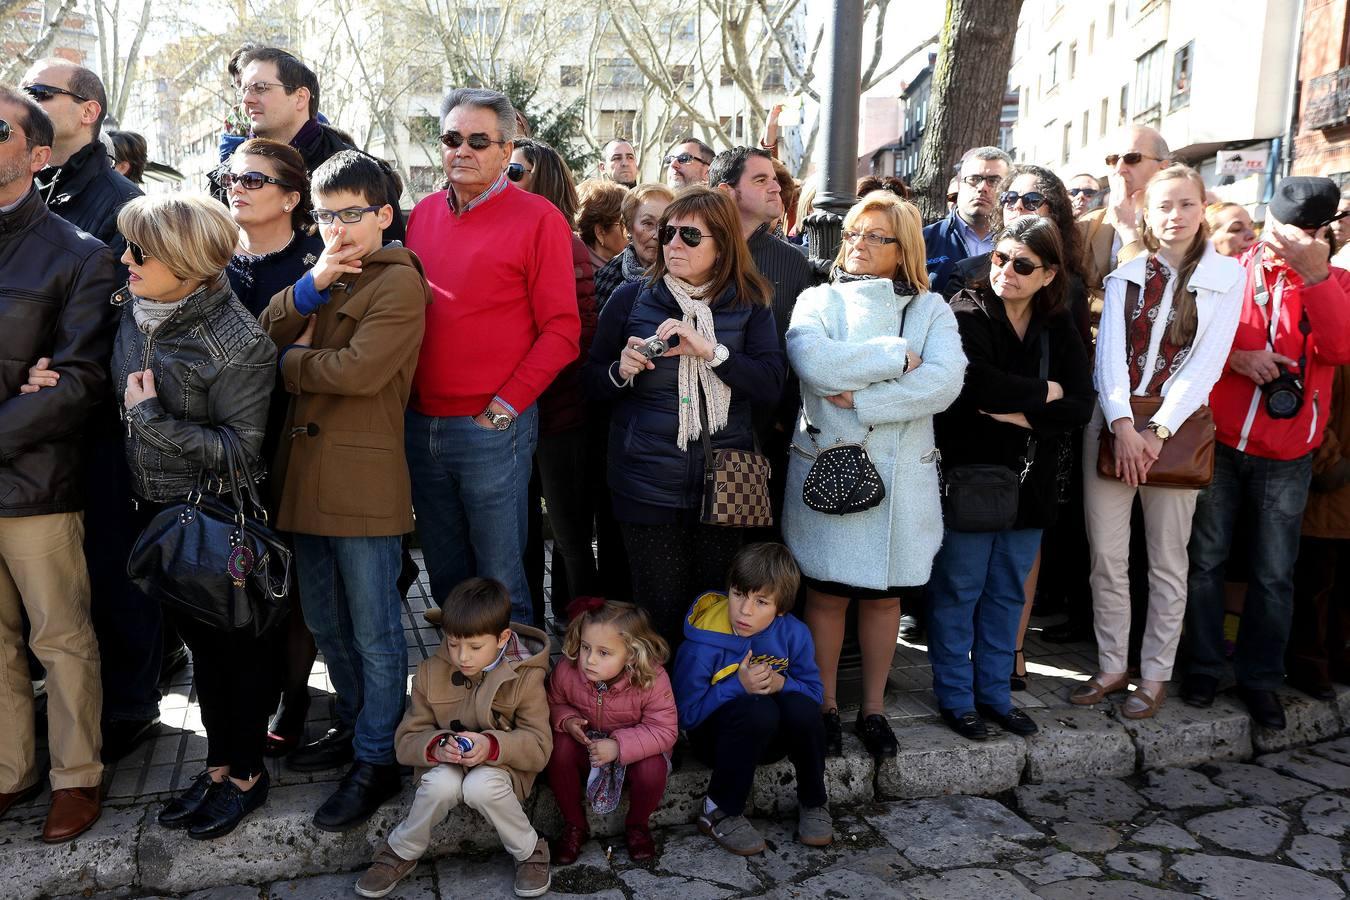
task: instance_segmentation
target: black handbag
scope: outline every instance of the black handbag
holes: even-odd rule
[[[817,450],[803,483],[803,501],[807,507],[818,512],[833,515],[848,515],[876,507],[886,496],[884,483],[866,451],[866,436],[861,443],[845,442],[837,443],[821,451],[817,445],[815,435],[820,431],[807,421],[807,433]]]
[[[289,609],[291,550],[268,526],[266,511],[258,496],[253,473],[232,429],[220,426],[227,473],[217,481],[230,487],[228,497],[208,492],[210,477],[204,473],[197,488],[183,501],[166,505],[150,522],[137,539],[126,564],[129,577],[148,596],[201,623],[224,632],[241,632],[260,637],[282,619]]]

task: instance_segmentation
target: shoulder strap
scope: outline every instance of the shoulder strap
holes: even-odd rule
[[[1039,372],[1041,381],[1048,380],[1050,351],[1048,328],[1043,328],[1039,336],[1040,357]],[[1025,481],[1029,474],[1033,465],[1037,450],[1037,441],[1034,431],[1028,436],[1022,471],[1019,476],[1019,483]]]
[[[1128,342],[1128,330],[1130,322],[1130,310],[1138,304],[1141,289],[1139,284],[1133,281],[1127,281],[1125,300],[1123,307],[1123,316],[1126,329],[1125,334]]]

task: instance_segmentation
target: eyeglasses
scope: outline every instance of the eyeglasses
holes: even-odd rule
[[[383,208],[382,206],[369,206],[367,207],[350,207],[339,210],[315,209],[310,212],[312,219],[319,224],[330,224],[336,219],[347,224],[354,224],[360,222],[364,215],[369,212],[377,212]]]
[[[1000,203],[1005,207],[1014,207],[1020,202],[1026,210],[1033,212],[1039,209],[1046,200],[1043,194],[1036,192],[1029,192],[1022,194],[1011,191],[1006,191],[1000,195]]]
[[[873,232],[862,233],[857,231],[847,230],[842,233],[842,238],[845,243],[854,244],[864,240],[869,246],[881,246],[898,243],[898,239]]]
[[[260,96],[267,93],[272,87],[279,87],[285,90],[290,90],[289,86],[283,83],[275,82],[259,81],[239,86],[238,90],[239,96],[246,97],[252,94]]]
[[[69,96],[80,102],[88,102],[90,98],[76,94],[66,89],[40,83],[23,86],[23,89],[31,98],[40,103],[45,102],[59,95]]]
[[[1079,188],[1070,188],[1067,193],[1072,197],[1083,196],[1090,200],[1094,198],[1100,191],[1099,189]]]
[[[706,166],[710,165],[710,161],[702,159],[702,158],[689,153],[682,153],[677,155],[667,155],[663,160],[663,166],[670,166],[673,162],[677,162],[682,165],[687,165],[693,161],[697,161]]]
[[[977,189],[983,185],[986,185],[992,188],[997,186],[999,182],[1004,178],[1000,175],[982,175],[972,174],[962,178],[961,181],[968,186]]]
[[[9,123],[4,120],[0,120],[0,144],[8,141],[13,132],[13,129]]]
[[[679,226],[667,225],[661,227],[659,232],[660,242],[664,245],[669,245],[674,239],[677,234],[685,245],[691,248],[698,247],[704,239],[713,236],[702,233],[696,226]]]
[[[248,190],[259,190],[266,184],[274,184],[287,190],[298,190],[298,189],[280,180],[256,171],[250,171],[240,174],[225,172],[220,177],[221,186],[228,191],[236,182]]]
[[[533,168],[527,168],[521,163],[512,162],[508,164],[505,171],[508,179],[514,182],[520,182],[526,174],[530,174],[534,171]]]
[[[457,149],[467,142],[468,146],[472,149],[478,151],[484,150],[493,144],[504,146],[507,142],[503,140],[493,140],[485,133],[475,133],[465,136],[456,131],[449,131],[439,136],[440,143],[451,149]]]
[[[1029,258],[1010,256],[999,251],[993,251],[990,256],[995,268],[1002,269],[1011,261],[1013,270],[1016,274],[1024,276],[1030,275],[1037,269],[1046,267],[1033,263]]]
[[[1122,162],[1127,165],[1136,165],[1144,159],[1148,159],[1154,161],[1161,161],[1161,158],[1150,156],[1137,151],[1133,151],[1122,154],[1108,154],[1105,158],[1106,165],[1114,167],[1118,162]]]
[[[144,266],[146,259],[153,258],[150,254],[146,253],[144,249],[134,241],[128,240],[127,244],[133,260],[137,266]]]

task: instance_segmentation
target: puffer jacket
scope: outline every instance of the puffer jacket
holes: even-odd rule
[[[125,286],[114,295],[112,302],[122,310],[113,353],[113,388],[126,429],[125,451],[134,489],[140,497],[157,503],[182,499],[196,487],[203,473],[222,476],[224,453],[217,426],[232,427],[256,472],[275,374],[276,351],[272,341],[234,295],[223,274],[194,291],[150,336],[143,333],[134,322],[132,294]],[[128,411],[121,402],[130,373],[151,369],[157,396],[146,399]]]
[[[115,287],[113,259],[105,245],[49,211],[38,192],[32,189],[15,209],[0,215],[0,357],[0,516],[13,517],[62,513],[83,509],[84,499],[80,475],[88,420],[107,394],[108,360],[117,317],[106,301]],[[32,394],[20,393],[28,368],[44,356],[61,376],[57,385]]]
[[[107,245],[119,261],[126,247],[125,240],[117,230],[116,219],[121,207],[131,199],[142,196],[143,190],[113,168],[102,141],[95,140],[71,156],[63,166],[46,168],[37,174],[35,181],[50,210]]]
[[[657,667],[652,684],[645,688],[634,687],[625,673],[603,689],[586,678],[574,660],[563,657],[549,678],[548,691],[551,724],[555,732],[565,733],[567,721],[577,718],[584,719],[588,728],[604,732],[619,745],[618,763],[629,765],[658,754],[670,754],[678,736],[677,708],[669,676],[663,667]]]

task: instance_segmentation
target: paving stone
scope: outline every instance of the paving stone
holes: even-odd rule
[[[660,875],[638,867],[620,872],[619,877],[633,892],[635,896],[678,898],[682,900],[719,900],[735,895],[737,891],[695,879],[669,875]],[[499,896],[510,896],[509,885],[506,892]],[[456,896],[475,896],[456,892]]]
[[[1305,749],[1264,755],[1256,758],[1254,762],[1286,775],[1300,779],[1331,790],[1350,790],[1350,766],[1336,762]]]
[[[952,794],[977,795],[994,795],[1010,789],[1020,783],[1027,752],[1025,739],[1005,734],[981,742],[974,742],[960,738],[944,725],[928,722],[915,724],[906,724],[901,731],[900,747],[896,758],[883,761],[876,766],[875,789],[877,798],[887,800],[934,797]]]
[[[891,847],[887,845],[885,849],[874,850],[855,857],[837,867],[879,879],[888,883],[894,883],[914,872],[914,867]]]
[[[1247,759],[1252,755],[1251,721],[1245,709],[1226,697],[1220,697],[1209,709],[1197,709],[1180,702],[1168,702],[1152,718],[1137,720],[1123,720],[1122,725],[1133,741],[1136,748],[1139,768],[1148,769],[1169,766],[1185,767],[1218,760]]]
[[[864,815],[869,824],[911,862],[923,868],[943,869],[1026,856],[1031,851],[1014,841],[1040,839],[1042,834],[996,801],[975,797],[945,797],[936,799],[887,804],[884,808]]]
[[[1136,751],[1130,737],[1121,724],[1100,709],[1056,708],[1035,715],[1040,731],[1026,739],[1027,749],[1025,779],[1031,782],[1086,780],[1090,778],[1132,775],[1136,767]]]
[[[871,802],[875,796],[874,778],[876,766],[856,735],[845,732],[842,756],[826,758],[826,781],[832,808],[842,810],[858,803]],[[785,759],[776,763],[759,767],[747,805],[747,815],[770,817],[791,815],[794,822],[798,807],[795,773],[789,760]],[[704,769],[698,785],[697,798],[700,802],[706,790],[708,770]]]
[[[41,895],[89,893],[112,890],[135,884],[137,869],[134,854],[127,849],[133,847],[146,814],[144,807],[122,809],[105,808],[99,820],[89,831],[72,841],[55,845],[42,843],[40,836],[46,809],[42,806],[35,817],[0,821],[0,872],[4,880],[0,894],[9,897],[34,897]]]
[[[953,900],[957,898],[979,897],[983,900],[1035,900],[1036,895],[1029,891],[1013,874],[1000,870],[969,868],[933,875],[923,876],[902,882],[902,886],[914,900]]]
[[[1181,857],[1170,869],[1185,881],[1197,884],[1199,895],[1220,900],[1286,900],[1295,896],[1302,900],[1338,900],[1345,895],[1336,883],[1290,866],[1231,857],[1199,854],[1189,854]]]
[[[1044,900],[1174,900],[1188,895],[1125,880],[1093,881],[1085,879],[1077,879],[1037,889],[1037,895]]]
[[[1257,726],[1252,727],[1252,744],[1257,753],[1277,752],[1318,742],[1339,735],[1342,730],[1341,717],[1334,703],[1315,700],[1302,692],[1284,687],[1277,692],[1284,708],[1287,722],[1286,729],[1272,730]]]
[[[1301,867],[1310,871],[1338,872],[1345,868],[1345,853],[1337,841],[1327,836],[1314,834],[1296,835],[1286,852],[1286,856]]]
[[[1037,861],[1028,861],[1014,865],[1014,870],[1039,885],[1044,885],[1066,880],[1071,878],[1096,877],[1102,874],[1100,868],[1090,861],[1072,852],[1057,852]]]
[[[359,877],[359,872],[322,875],[301,879],[275,882],[270,887],[267,896],[268,900],[329,900],[333,898],[354,896],[353,886]],[[434,867],[423,864],[402,880],[388,896],[388,900],[436,900],[437,894],[432,874]],[[258,896],[255,888],[252,897]]]
[[[1076,852],[1102,853],[1113,849],[1119,844],[1121,837],[1117,829],[1097,824],[1071,821],[1056,823],[1053,828],[1055,840]]]
[[[1254,806],[1230,809],[1206,814],[1189,820],[1184,827],[1193,834],[1209,840],[1228,850],[1240,851],[1256,856],[1269,856],[1279,849],[1289,831],[1288,818],[1276,808],[1264,806]]]
[[[1152,804],[1170,810],[1198,807],[1225,807],[1240,802],[1240,797],[1236,792],[1217,786],[1201,773],[1190,769],[1168,767],[1146,771],[1144,775],[1144,786],[1139,790]]]
[[[665,841],[655,865],[658,871],[675,875],[696,875],[701,880],[743,890],[762,889],[763,885],[751,870],[748,859],[717,848],[710,838],[701,833]]]
[[[1350,734],[1343,737],[1314,745],[1307,748],[1311,752],[1344,765],[1350,765]],[[1343,689],[1343,695],[1350,699],[1350,688]],[[1350,724],[1349,719],[1346,724]]]
[[[1161,854],[1157,851],[1142,851],[1136,852],[1119,851],[1106,854],[1105,864],[1112,870],[1128,876],[1153,881],[1161,880],[1163,870]]]
[[[1200,850],[1201,846],[1190,834],[1180,827],[1168,821],[1159,820],[1138,830],[1131,835],[1130,842],[1174,850]]]
[[[1128,821],[1147,806],[1146,802],[1137,792],[1121,781],[1113,779],[1103,779],[1042,785],[1028,785],[1017,788],[1015,793],[1020,810],[1027,815],[1054,820],[1070,820],[1102,823]]]
[[[1300,813],[1305,829],[1310,832],[1335,838],[1342,838],[1350,834],[1350,799],[1331,793],[1323,793],[1312,798],[1303,805]]]
[[[766,841],[766,852],[748,858],[749,867],[765,884],[781,884],[847,864],[860,853],[866,853],[866,848],[870,842],[879,840],[866,825],[861,825],[866,840],[860,849],[857,834],[848,835],[846,821],[836,821],[835,844],[821,849],[805,846],[795,839],[795,818],[790,822],[757,823]],[[884,849],[878,850],[900,866],[899,873],[907,873],[912,867],[889,845],[884,845]],[[671,866],[661,865],[668,871],[672,870]]]
[[[1303,781],[1287,777],[1260,766],[1242,763],[1226,763],[1213,767],[1202,767],[1215,783],[1237,791],[1252,802],[1277,805],[1317,793],[1318,788]]]
[[[897,884],[874,876],[845,869],[839,869],[823,873],[796,884],[781,885],[765,895],[766,900],[838,900],[842,898],[865,897],[872,900],[910,900],[913,895]],[[680,894],[680,900],[686,900],[686,895]]]
[[[258,900],[269,895],[264,887],[245,885],[234,885],[236,886],[215,887],[193,892],[184,896],[182,900]]]

